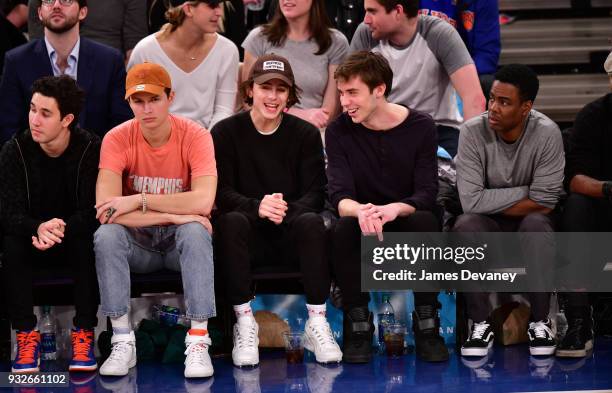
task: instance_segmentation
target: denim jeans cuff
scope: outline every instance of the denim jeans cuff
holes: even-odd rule
[[[192,320],[207,320],[216,316],[216,312],[214,309],[213,311],[207,314],[195,314],[187,312],[186,314],[186,318]]]
[[[120,317],[128,313],[128,308],[124,308],[124,309],[117,311],[107,311],[103,309],[101,311],[102,315],[113,318]]]

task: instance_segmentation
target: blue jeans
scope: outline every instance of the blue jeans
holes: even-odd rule
[[[209,233],[200,223],[193,222],[181,225],[160,226],[137,228],[130,228],[117,224],[102,224],[94,235],[94,248],[96,256],[96,266],[101,298],[101,310],[104,316],[118,317],[127,313],[130,300],[130,271],[136,273],[148,273],[165,268],[177,271],[181,271],[186,309],[186,316],[191,319],[204,320],[215,316],[214,275],[212,239]]]

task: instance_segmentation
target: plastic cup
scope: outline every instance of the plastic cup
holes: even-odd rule
[[[384,339],[387,356],[392,357],[398,357],[404,355],[404,339],[407,331],[405,323],[392,323],[385,327]]]
[[[285,346],[285,350],[287,363],[292,364],[297,364],[303,362],[304,354],[304,344],[303,333],[287,332],[283,332],[283,338]]]

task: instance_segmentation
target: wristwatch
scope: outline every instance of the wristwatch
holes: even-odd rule
[[[612,181],[604,181],[602,185],[602,193],[604,197],[610,201],[612,201]]]

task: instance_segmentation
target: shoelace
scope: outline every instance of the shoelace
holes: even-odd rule
[[[333,334],[327,321],[325,320],[318,323],[314,323],[310,325],[312,331],[320,346],[330,345],[335,346],[335,341],[333,337]]]
[[[473,339],[482,339],[484,335],[484,334],[489,327],[490,325],[487,323],[476,323],[475,325],[474,323],[473,331],[471,337]]]
[[[196,363],[201,365],[205,365],[207,363],[204,356],[199,356],[208,352],[208,347],[205,342],[201,341],[196,341],[189,343],[184,354],[187,355],[187,360],[191,363]]]
[[[130,351],[131,351],[131,344],[128,342],[120,341],[113,344],[111,353],[108,358],[112,361],[119,361],[123,360],[124,355]]]
[[[532,327],[531,327],[534,332],[535,337],[545,339],[551,336],[552,336],[552,332],[550,328],[543,322],[539,322],[533,323]]]
[[[39,343],[39,338],[38,334],[34,330],[29,332],[18,332],[17,337],[19,351],[18,355],[21,363],[30,363],[34,362],[35,351],[37,346]]]
[[[73,356],[76,357],[88,357],[91,346],[93,342],[93,333],[82,329],[76,331],[72,333],[72,344],[74,353]]]
[[[240,348],[250,346],[254,346],[255,342],[256,332],[255,325],[242,325],[238,324],[237,332],[238,332],[236,339],[236,345]]]

